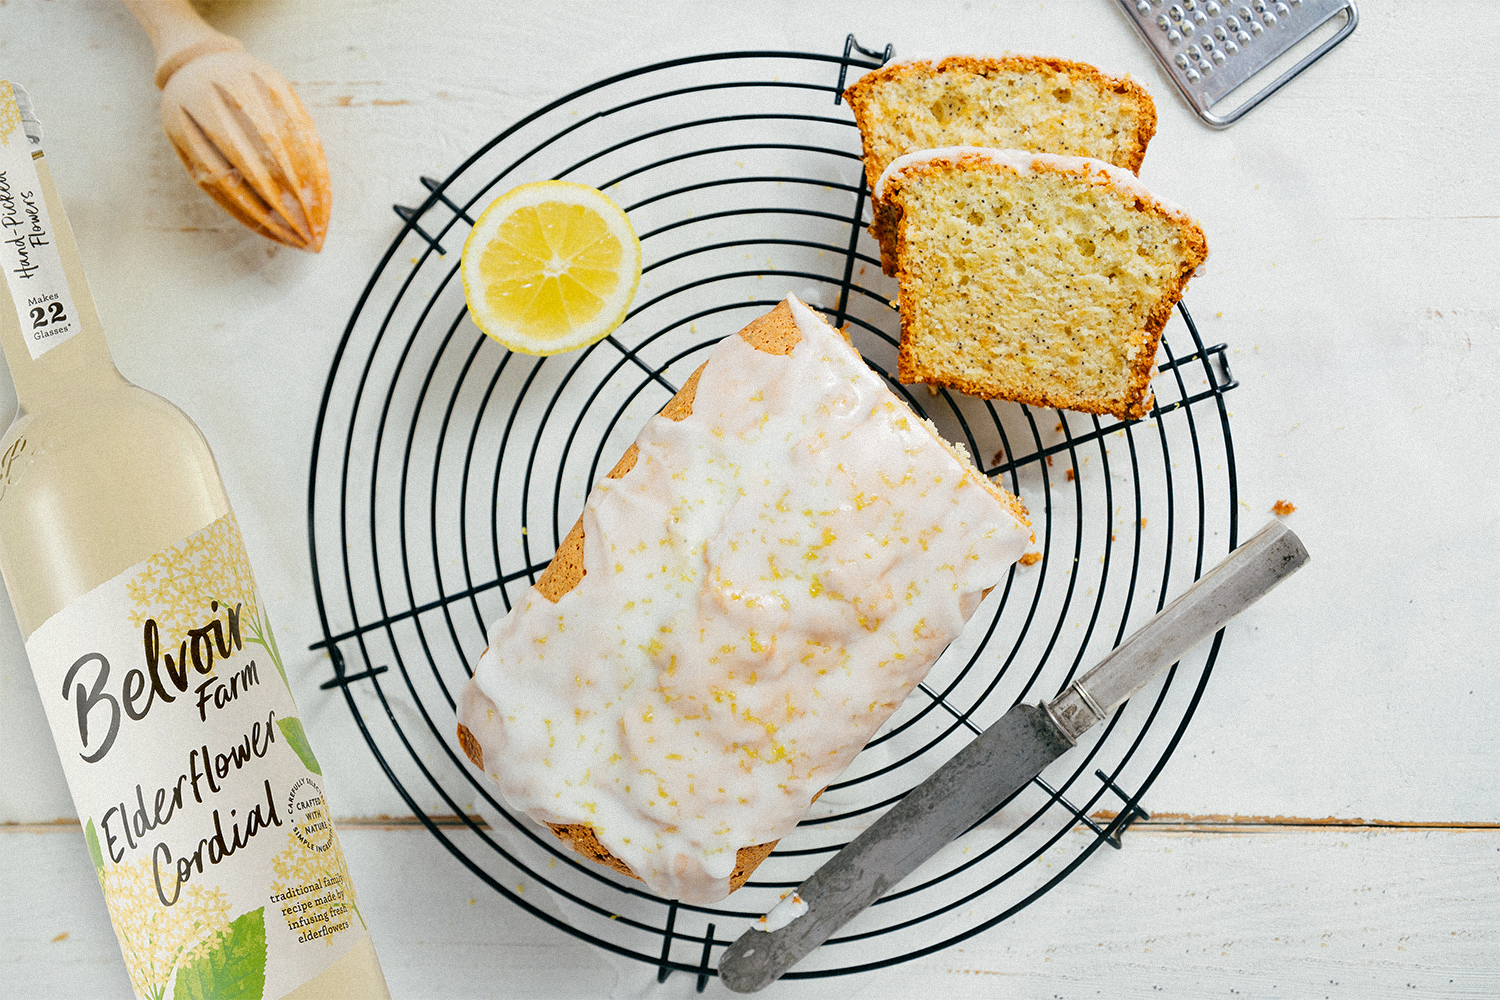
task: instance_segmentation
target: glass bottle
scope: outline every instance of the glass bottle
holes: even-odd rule
[[[0,301],[0,336],[19,400],[18,415],[0,442],[0,566],[134,989],[140,997],[210,996],[383,998],[389,996],[324,797],[322,773],[299,721],[269,618],[259,595],[215,461],[202,432],[179,408],[123,378],[112,362],[75,244],[41,149],[41,131],[23,89],[0,81],[0,255],[13,308]]]

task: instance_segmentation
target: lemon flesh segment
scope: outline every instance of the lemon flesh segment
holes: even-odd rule
[[[621,279],[617,272],[624,253],[619,241],[597,216],[581,206],[546,201],[536,207],[518,210],[501,224],[497,237],[484,249],[479,268],[486,281],[485,299],[493,315],[543,336],[561,336],[596,317]]]
[[[623,319],[640,276],[640,248],[625,213],[597,189],[564,182],[543,182],[519,186],[496,200],[478,219],[463,252],[462,271],[471,314],[484,332],[514,350],[530,354],[552,354],[585,346],[607,335]]]

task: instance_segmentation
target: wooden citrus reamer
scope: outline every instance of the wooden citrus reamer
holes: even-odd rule
[[[229,213],[256,233],[292,247],[318,252],[322,247],[331,211],[331,189],[325,156],[314,125],[294,91],[282,75],[245,51],[240,41],[210,27],[185,0],[123,0],[152,40],[157,56],[155,83],[163,91],[162,114],[164,129],[192,179]]]

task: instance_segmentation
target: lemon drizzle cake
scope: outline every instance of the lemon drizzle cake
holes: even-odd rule
[[[900,155],[919,149],[967,145],[1093,157],[1137,173],[1156,126],[1156,110],[1149,94],[1131,79],[1108,76],[1089,64],[1039,56],[988,57],[964,55],[933,61],[921,59],[892,64],[866,74],[844,91],[861,132],[866,179],[872,190],[888,165]],[[894,211],[877,195],[874,199],[872,233],[882,245],[882,269],[894,276]]]
[[[899,375],[903,382],[943,385],[977,396],[1133,418],[1143,417],[1153,404],[1149,386],[1162,329],[1192,274],[1208,256],[1201,228],[1179,208],[1154,197],[1132,173],[1095,159],[972,147],[956,147],[908,153],[892,162],[876,183],[876,191],[896,208],[901,324]]]
[[[791,297],[761,324],[722,342],[663,414],[650,420],[612,478],[599,482],[553,565],[575,582],[561,593],[544,575],[491,630],[490,642],[459,702],[460,741],[511,802],[595,858],[641,879],[661,895],[701,904],[721,900],[799,819],[922,677],[1032,538],[1020,503],[961,460],[868,369],[852,345]]]

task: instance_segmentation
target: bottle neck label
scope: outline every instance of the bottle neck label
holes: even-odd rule
[[[324,794],[324,777],[303,731],[266,610],[260,601],[236,521],[230,513],[69,604],[35,631],[25,645],[136,996],[162,1000],[217,996],[278,999],[340,959],[367,934]]]
[[[80,331],[80,324],[66,278],[32,154],[40,150],[40,136],[28,136],[16,98],[9,81],[0,81],[0,260],[23,335],[33,361]]]

